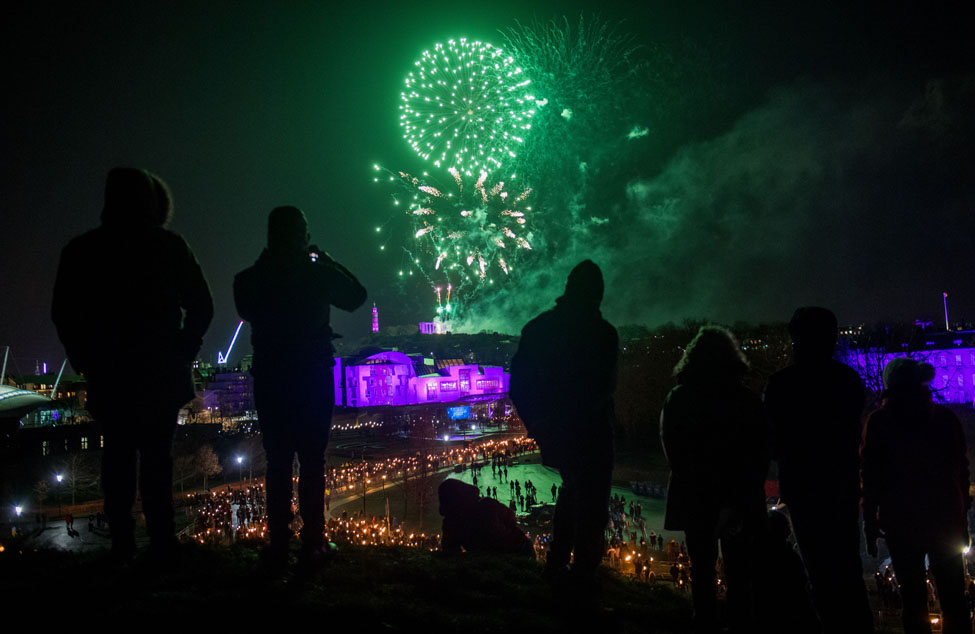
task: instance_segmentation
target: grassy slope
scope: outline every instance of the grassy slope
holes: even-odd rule
[[[304,581],[290,575],[282,579],[270,579],[260,568],[256,547],[248,545],[220,548],[188,546],[180,568],[163,573],[142,562],[123,569],[114,569],[97,556],[51,551],[19,553],[9,544],[0,557],[0,589],[8,606],[16,606],[18,613],[42,614],[55,605],[60,616],[91,614],[103,605],[105,622],[134,618],[143,623],[198,623],[226,617],[239,626],[280,613],[300,631],[328,629],[338,622],[355,625],[357,631],[404,630],[483,632],[507,630],[556,632],[584,617],[571,602],[559,600],[542,578],[540,564],[519,559],[472,556],[453,558],[415,549],[343,547],[337,560],[328,568]],[[604,605],[612,610],[596,616],[599,631],[640,632],[684,632],[690,629],[688,597],[675,594],[666,583],[651,587],[608,574],[603,579]]]

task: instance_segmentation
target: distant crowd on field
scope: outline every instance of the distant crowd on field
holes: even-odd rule
[[[489,463],[493,473],[503,469],[502,474],[506,474],[506,468],[515,457],[536,449],[534,441],[524,436],[501,440],[488,439],[470,443],[463,447],[455,447],[424,455],[419,452],[401,457],[387,458],[379,461],[367,460],[349,460],[338,467],[326,467],[324,476],[326,501],[330,504],[331,498],[357,490],[362,491],[363,483],[376,484],[384,480],[389,484],[399,481],[430,476],[446,468],[468,468],[475,475]]]

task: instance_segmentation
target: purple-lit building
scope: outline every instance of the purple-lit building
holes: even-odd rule
[[[931,364],[935,369],[935,377],[931,383],[935,402],[966,404],[975,407],[975,330],[931,334],[921,333],[916,340],[909,344],[905,343],[883,349],[850,349],[844,361],[858,371],[868,384],[877,381],[885,364],[898,357],[908,357]]]
[[[508,392],[509,376],[501,367],[463,364],[459,361],[438,362],[420,355],[409,355],[396,351],[382,351],[356,358],[336,358],[333,370],[335,383],[335,405],[350,407],[395,406],[466,402],[491,401],[503,399]]]

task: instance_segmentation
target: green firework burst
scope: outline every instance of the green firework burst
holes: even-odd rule
[[[404,137],[418,154],[438,167],[455,168],[468,177],[495,170],[507,159],[515,157],[517,148],[523,141],[524,134],[530,129],[535,103],[529,89],[530,83],[511,57],[504,54],[502,50],[487,43],[460,38],[435,45],[432,51],[425,51],[405,80],[406,88],[401,94],[400,123],[404,130]]]

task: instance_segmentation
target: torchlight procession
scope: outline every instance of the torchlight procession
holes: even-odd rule
[[[462,448],[455,448],[421,456],[398,457],[375,461],[354,462],[328,469],[325,476],[327,498],[353,498],[363,493],[364,485],[381,481],[390,486],[411,478],[434,474],[439,471],[490,460],[496,456],[514,456],[535,450],[534,440],[523,436],[507,440],[488,440]],[[220,544],[246,539],[264,540],[267,534],[265,493],[263,482],[242,488],[186,495],[194,510],[194,520],[182,535],[200,543]],[[326,523],[326,536],[330,541],[363,545],[396,545],[439,549],[440,535],[409,530],[404,524],[389,518],[370,518],[358,514],[350,518],[345,512],[341,518],[330,517]],[[292,525],[296,532],[299,528],[300,518]],[[295,476],[293,480],[296,488],[299,479]]]

